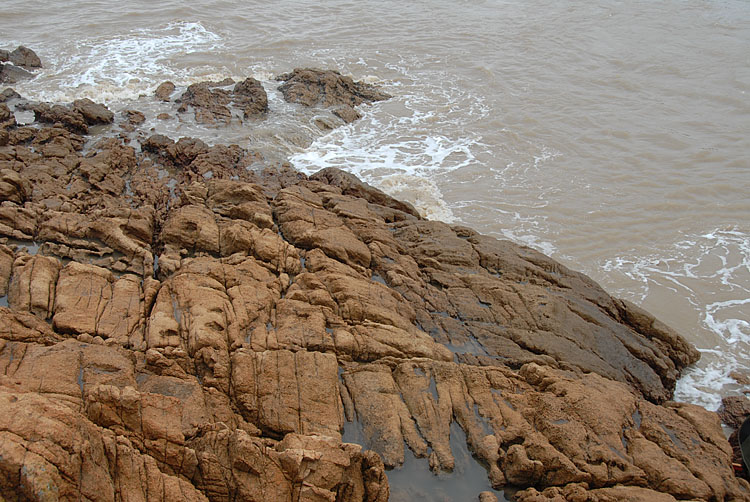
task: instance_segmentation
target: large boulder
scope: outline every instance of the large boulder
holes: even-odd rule
[[[34,75],[20,67],[10,64],[0,64],[0,83],[12,84],[32,78]]]
[[[12,51],[0,50],[0,62],[9,62],[17,66],[27,68],[41,68],[42,64],[40,59],[34,51],[24,46],[20,46]]]

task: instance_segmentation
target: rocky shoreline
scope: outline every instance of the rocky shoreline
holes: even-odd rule
[[[436,473],[456,471],[455,437],[462,435],[493,489],[513,491],[516,501],[750,500],[750,485],[733,474],[730,449],[716,414],[697,406],[669,401],[681,370],[698,359],[698,352],[667,326],[633,304],[609,296],[596,283],[530,248],[480,235],[471,229],[423,219],[413,208],[337,169],[326,169],[308,178],[288,165],[265,164],[263,154],[227,144],[210,146],[196,137],[175,139],[141,130],[145,115],[134,109],[116,115],[90,99],[62,104],[31,103],[7,89],[0,96],[0,292],[6,306],[0,308],[0,496],[6,500],[212,500],[384,501],[405,499],[404,487],[389,486],[388,473],[414,456]],[[156,96],[197,121],[217,127],[236,119],[261,120],[269,113],[267,95],[258,80],[195,83],[177,98],[173,84],[160,85]],[[304,106],[327,107],[344,123],[358,119],[357,106],[389,97],[377,89],[331,71],[298,70],[280,77],[284,98]],[[501,492],[465,492],[465,500],[493,500]],[[33,124],[18,125],[16,113],[34,113]]]

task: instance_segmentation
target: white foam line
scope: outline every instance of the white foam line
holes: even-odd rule
[[[653,285],[675,292],[677,302],[686,301],[691,305],[701,322],[692,337],[703,357],[695,366],[688,369],[678,383],[675,395],[676,399],[700,404],[710,409],[718,408],[722,396],[740,391],[738,385],[729,375],[734,371],[750,375],[750,314],[747,308],[750,302],[750,235],[734,227],[724,227],[680,240],[667,249],[649,256],[631,257],[621,256],[605,260],[601,268],[609,274],[619,273],[637,283],[642,302],[647,297]],[[725,298],[720,301],[706,301],[706,291],[712,297]],[[632,285],[628,292],[633,293]],[[620,294],[626,291],[614,291]]]
[[[221,47],[221,38],[197,22],[176,22],[157,29],[138,29],[110,37],[77,40],[52,51],[56,56],[51,57],[32,85],[23,83],[16,88],[21,94],[36,100],[68,102],[81,97],[88,97],[100,102],[109,102],[136,99],[139,95],[150,92],[161,82],[168,79],[191,83],[195,79],[208,77],[202,68],[179,69],[174,63],[195,51],[215,50]]]

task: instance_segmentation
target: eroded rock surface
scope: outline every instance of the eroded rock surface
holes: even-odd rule
[[[24,46],[19,46],[12,51],[0,50],[0,62],[9,62],[17,66],[28,68],[42,68],[42,63],[40,59],[34,51]]]
[[[198,123],[221,125],[229,124],[232,119],[232,109],[235,108],[242,111],[244,119],[262,117],[268,110],[268,101],[266,92],[259,81],[253,78],[248,78],[243,81],[235,84],[231,90],[221,88],[235,83],[231,80],[219,82],[202,82],[190,85],[180,98],[181,104],[178,111],[185,112],[191,107],[194,112],[195,119]],[[174,86],[168,87],[169,83],[164,83],[156,91],[157,97],[167,102]]]
[[[34,70],[42,67],[41,61],[34,51],[24,46],[20,46],[12,51],[4,50],[0,49],[0,83],[12,84],[24,80],[31,78],[35,75],[27,70]]]
[[[348,123],[360,118],[360,114],[353,108],[363,103],[369,103],[389,99],[391,96],[371,85],[361,82],[355,82],[351,77],[343,76],[336,71],[312,69],[296,69],[292,72],[278,76],[277,80],[284,82],[279,88],[286,101],[302,104],[308,106],[320,105],[324,107],[332,107],[332,112],[344,121]]]
[[[716,415],[698,407],[669,401],[679,372],[699,356],[679,335],[635,305],[611,297],[593,281],[528,248],[486,237],[466,228],[422,219],[414,209],[338,170],[325,170],[309,178],[289,169],[248,171],[254,154],[234,145],[209,145],[198,139],[150,135],[139,150],[114,138],[86,139],[87,126],[109,116],[85,103],[73,108],[47,104],[38,109],[39,129],[2,121],[6,144],[0,147],[0,290],[8,305],[0,308],[0,493],[7,500],[228,500],[385,501],[390,497],[386,468],[399,468],[409,450],[436,472],[454,470],[457,461],[450,444],[451,428],[460,427],[494,488],[521,487],[517,500],[750,500],[750,486],[732,474],[731,452]],[[193,89],[193,108],[202,93],[247,96],[249,110],[262,101],[255,82],[243,81],[230,91],[206,86]],[[360,427],[364,446],[341,442],[345,427]],[[210,106],[215,121],[225,116]],[[480,489],[465,498],[478,500]]]

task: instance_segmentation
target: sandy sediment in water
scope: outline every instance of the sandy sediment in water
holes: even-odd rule
[[[669,401],[681,370],[696,360],[699,354],[675,332],[633,304],[611,297],[590,279],[527,247],[479,235],[471,229],[423,219],[413,208],[333,168],[308,177],[285,165],[264,165],[264,155],[231,145],[209,146],[198,138],[172,139],[139,131],[145,117],[135,110],[116,116],[97,103],[35,104],[6,92],[0,105],[0,291],[7,306],[0,308],[0,493],[6,500],[244,500],[381,501],[418,496],[430,487],[388,484],[388,470],[418,458],[436,473],[464,472],[454,441],[459,436],[485,469],[486,487],[468,488],[463,498],[489,500],[512,486],[518,500],[749,500],[750,486],[733,476],[730,450],[716,415],[699,407]],[[191,85],[174,110],[217,127],[238,108],[260,120],[268,111],[260,87],[251,80]],[[388,96],[335,73],[306,70],[285,74],[285,96],[309,106],[334,106],[342,122],[356,119],[356,106]],[[35,112],[34,124],[16,125],[14,111]],[[361,444],[347,443],[353,429]]]

